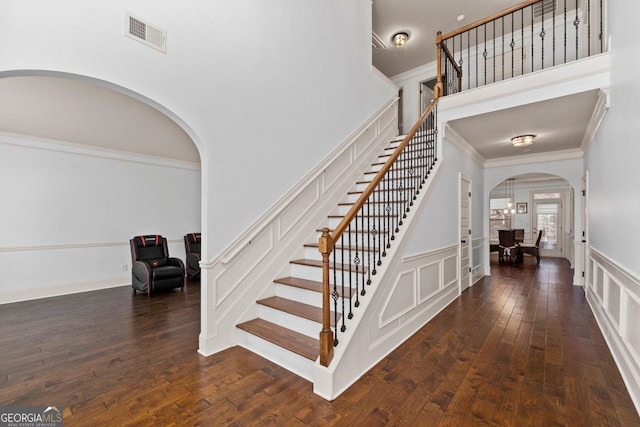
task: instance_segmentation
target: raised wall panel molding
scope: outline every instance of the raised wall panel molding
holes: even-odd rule
[[[587,300],[612,354],[636,408],[640,407],[640,333],[637,325],[640,321],[640,279],[625,268],[592,247],[588,247],[588,265],[586,277],[585,292]]]

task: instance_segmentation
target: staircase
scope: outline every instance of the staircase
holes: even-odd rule
[[[318,250],[317,239],[304,245],[304,258],[290,260],[290,276],[274,279],[275,295],[258,301],[260,317],[237,325],[240,345],[276,363],[308,380],[313,382],[313,368],[319,355],[319,333],[322,328],[322,257]],[[400,136],[393,139],[376,160],[338,204],[322,226],[333,230],[343,218],[401,142],[404,136]],[[357,289],[339,286],[336,290],[339,298],[343,293],[346,299],[336,305],[339,313],[331,312],[331,326],[335,331],[335,323],[341,324],[343,307],[357,307],[357,300],[364,297]],[[362,252],[363,261],[357,270],[354,265],[343,264],[342,259],[338,258],[335,267],[342,275],[351,275],[355,283],[365,283],[364,277],[369,271],[367,260],[371,258]],[[408,200],[377,201],[391,207],[384,215],[377,215],[376,218],[388,218],[395,213],[399,213]],[[392,178],[397,184],[393,189],[402,190],[403,174],[412,169],[400,166],[397,170],[401,174]],[[352,240],[361,239],[369,233],[361,230],[351,230]],[[350,250],[349,235],[346,235],[346,243],[336,243],[336,250]],[[348,313],[357,313],[357,311],[344,311]],[[331,268],[335,268],[332,261]],[[365,248],[364,251],[373,251]]]

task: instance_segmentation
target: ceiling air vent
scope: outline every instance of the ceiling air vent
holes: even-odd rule
[[[126,25],[127,29],[126,34],[127,36],[164,53],[166,53],[166,40],[167,32],[157,27],[145,22],[129,14],[126,15],[127,20]]]
[[[372,33],[372,51],[374,55],[379,52],[388,48],[388,47],[384,42],[378,35],[373,32]]]
[[[543,0],[543,1],[536,3],[532,6],[533,8],[533,12],[534,18],[540,18],[544,15],[550,17],[555,13],[556,5],[556,0]]]

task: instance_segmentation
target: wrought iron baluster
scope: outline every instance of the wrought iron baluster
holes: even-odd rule
[[[504,31],[504,16],[502,16],[501,21],[502,30],[501,39],[502,54],[501,63],[501,80],[505,80],[504,65],[504,55],[505,51],[504,40],[505,36]]]
[[[475,43],[476,47],[475,58],[475,64],[476,68],[475,72],[476,78],[476,82],[475,86],[478,87],[478,27],[476,27],[475,30]]]
[[[545,23],[544,16],[544,10],[545,12],[544,4],[544,0],[541,4],[542,13],[541,30],[540,36],[541,38],[541,66],[543,70],[544,68],[544,40],[546,33],[545,34],[544,23]]]
[[[591,56],[591,4],[590,0],[587,0],[587,28],[588,32],[587,39],[587,56]]]
[[[564,0],[564,59],[563,63],[567,63],[567,6],[566,1],[568,0]]]
[[[352,320],[353,314],[352,308],[353,300],[353,285],[352,280],[353,276],[352,265],[353,265],[352,258],[352,246],[351,237],[352,233],[351,229],[351,225],[350,223],[347,229],[348,237],[348,268],[349,302],[349,311],[348,318]],[[345,265],[343,260],[342,267],[343,271],[346,269]]]
[[[600,37],[600,53],[603,53],[604,49],[604,45],[603,43],[604,39],[603,28],[603,0],[600,0],[599,6],[600,6],[599,22],[600,28],[599,39]]]
[[[341,262],[342,268],[340,269],[341,273],[341,284],[342,306],[342,319],[341,332],[344,332],[346,330],[345,317],[345,294],[346,296],[345,289],[345,280],[344,257],[344,234],[340,238],[341,246]],[[334,265],[334,268],[337,269],[339,265]]]
[[[579,59],[578,46],[579,48],[579,28],[580,20],[578,14],[578,4],[579,0],[576,0],[575,11],[576,12],[575,19],[573,23],[575,27],[576,41],[575,45],[576,47],[576,60]]]
[[[355,267],[355,271],[356,299],[354,306],[357,307],[360,305],[359,298],[359,284],[360,274],[359,276],[360,268],[359,248],[358,227],[358,216],[357,214],[354,221],[355,227],[355,255],[353,259],[353,263]]]
[[[337,251],[334,243],[333,252],[333,289],[332,297],[334,304],[334,341],[333,345],[335,346],[339,343],[337,331],[339,322],[338,317],[339,310],[338,309],[338,301],[340,297],[338,292],[338,288],[337,271],[335,267],[337,264]],[[344,297],[344,295],[341,296]]]
[[[552,7],[552,22],[553,28],[552,35],[553,33],[552,40],[552,66],[555,66],[556,52],[556,20],[555,22],[556,16],[556,0],[553,0]]]
[[[373,265],[371,261],[371,255],[374,248],[371,243],[371,201],[373,194],[367,199],[366,206],[367,204],[367,267],[368,265],[367,272],[367,285],[371,285],[371,273]]]
[[[514,14],[512,11],[511,16],[511,41],[510,45],[511,49],[511,76],[513,79],[514,75],[514,49],[515,45],[514,36]]]
[[[534,11],[533,6],[530,6],[531,14],[531,72],[535,71],[534,62]]]
[[[377,231],[378,239],[378,257],[377,264],[379,267],[382,263],[381,260],[382,246],[383,244],[382,239],[382,235],[383,231],[381,225],[381,218],[382,202],[383,204],[382,198],[383,194],[381,191],[381,184],[378,184],[375,191],[378,192],[379,203],[377,207],[377,223],[378,227]]]
[[[496,50],[495,46],[496,40],[496,30],[495,19],[493,22],[493,79],[492,83],[496,83]]]
[[[484,49],[483,53],[484,61],[484,85],[487,85],[487,57],[488,55],[487,48],[486,33],[487,35],[486,28],[486,24],[483,25],[484,33]]]
[[[525,48],[524,39],[524,29],[525,25],[524,20],[524,9],[520,9],[521,15],[521,43],[522,47],[521,52],[521,71],[523,75],[525,72],[524,65],[524,46]]]

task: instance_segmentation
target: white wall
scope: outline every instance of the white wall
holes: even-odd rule
[[[640,146],[636,135],[640,86],[635,72],[628,70],[638,70],[640,63],[637,46],[633,41],[635,25],[634,14],[640,11],[640,4],[619,5],[615,2],[609,2],[612,51],[611,76],[610,108],[585,158],[585,167],[589,174],[589,226],[588,241],[590,245],[638,277],[640,273],[640,258],[637,250],[631,249],[631,243],[640,240],[640,188],[637,184],[638,174],[638,160],[640,156]]]
[[[26,74],[61,73],[71,78],[84,78],[131,95],[157,108],[180,124],[198,147],[202,163],[202,206],[203,258],[210,260],[290,189],[315,165],[394,94],[397,90],[371,68],[371,4],[368,0],[308,2],[285,0],[258,2],[243,0],[227,2],[124,0],[88,4],[81,0],[61,0],[54,3],[8,0],[0,3],[0,40],[13,40],[0,45],[0,77]],[[126,11],[167,31],[167,54],[160,53],[124,36]]]
[[[0,134],[0,197],[3,207],[0,212],[0,303],[85,291],[130,283],[131,260],[128,239],[141,234],[161,234],[171,240],[170,254],[184,259],[183,234],[200,230],[200,172],[198,167],[186,163],[164,161],[124,153],[108,152],[33,138]]]
[[[472,239],[483,236],[483,202],[484,180],[482,167],[465,155],[447,140],[443,140],[441,166],[436,180],[437,184],[430,189],[431,193],[421,209],[420,217],[416,219],[411,235],[407,236],[408,241],[404,255],[410,255],[427,252],[446,247],[459,244],[459,207],[460,203],[459,188],[459,174],[463,173],[472,180],[472,198],[471,215]]]
[[[78,74],[99,79],[130,91],[176,118],[194,140],[201,154],[206,202],[203,206],[204,258],[211,258],[260,215],[396,91],[371,70],[371,4],[368,0],[308,2],[289,0],[262,2],[243,0],[228,2],[129,0],[96,3],[89,7],[83,0],[65,0],[52,3],[9,0],[0,4],[0,39],[13,41],[0,45],[0,73],[16,70],[48,70]],[[124,36],[126,10],[168,31],[167,53],[163,54]]]
[[[394,83],[403,89],[403,118],[404,132],[407,133],[415,123],[422,113],[420,110],[420,82],[434,78],[437,74],[436,61],[420,66],[397,75],[391,78]]]
[[[640,340],[637,332],[640,321],[640,253],[635,244],[640,238],[640,187],[638,183],[638,160],[640,156],[640,148],[636,134],[640,88],[637,74],[640,64],[635,34],[637,30],[636,17],[640,12],[640,2],[609,2],[609,26],[611,34],[611,76],[610,107],[585,157],[585,168],[588,173],[587,285],[586,290],[588,299],[610,348],[637,409],[640,409]]]

